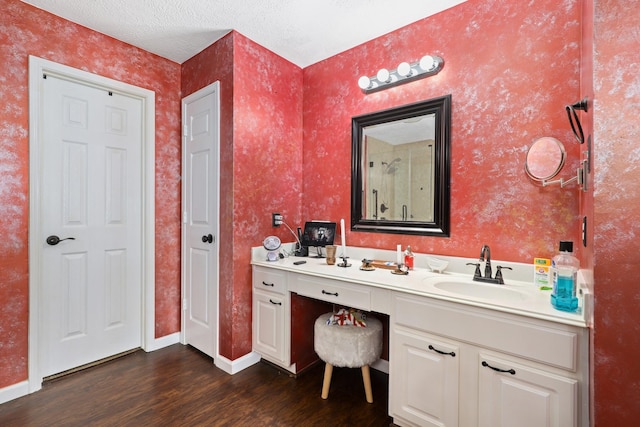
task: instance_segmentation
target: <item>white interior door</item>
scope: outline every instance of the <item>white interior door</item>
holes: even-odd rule
[[[142,244],[142,111],[141,100],[100,88],[47,75],[42,85],[42,148],[40,181],[40,223],[42,251],[40,312],[40,359],[42,376],[51,375],[141,346]]]
[[[183,121],[183,223],[182,238],[183,343],[189,344],[212,357],[216,357],[217,347],[218,260],[219,198],[219,83],[216,82],[183,99],[182,105]]]

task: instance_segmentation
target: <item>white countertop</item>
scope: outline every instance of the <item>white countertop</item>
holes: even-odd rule
[[[581,327],[589,327],[589,322],[592,303],[591,295],[586,293],[586,287],[580,286],[584,293],[580,299],[580,310],[575,313],[559,311],[553,308],[550,302],[550,291],[539,290],[533,283],[533,265],[492,260],[493,271],[499,265],[513,268],[513,270],[503,270],[505,285],[489,284],[471,281],[475,267],[466,265],[466,263],[478,263],[477,259],[462,258],[427,254],[448,261],[449,265],[443,274],[434,273],[427,266],[425,254],[415,254],[415,268],[406,275],[395,275],[389,270],[379,268],[373,271],[360,270],[362,258],[392,261],[396,259],[396,251],[351,247],[346,247],[351,267],[338,267],[339,258],[335,265],[328,265],[324,258],[286,256],[273,262],[267,261],[265,248],[255,246],[252,250],[252,264],[277,269],[346,282],[402,292],[519,315]],[[485,298],[468,296],[439,289],[438,284],[444,281],[450,281],[467,283],[471,286],[484,287],[501,287],[505,292],[505,298]],[[281,253],[286,254],[291,250],[293,244],[284,244]],[[299,265],[292,264],[302,260],[307,262]],[[338,256],[342,251],[338,246]],[[579,274],[579,286],[581,281],[581,274]]]

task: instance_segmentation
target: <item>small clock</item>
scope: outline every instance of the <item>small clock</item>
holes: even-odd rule
[[[267,250],[267,261],[278,261],[278,252],[277,252],[281,245],[281,240],[276,236],[269,236],[264,239],[263,243],[263,247]]]

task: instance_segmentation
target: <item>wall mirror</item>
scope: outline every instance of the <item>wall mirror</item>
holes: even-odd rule
[[[449,236],[450,192],[450,137],[451,95],[359,116],[352,118],[352,173],[351,230],[358,231],[441,236]]]
[[[525,173],[534,181],[542,183],[555,177],[561,171],[566,159],[566,153],[563,144],[555,138],[551,137],[543,137],[538,139],[532,144],[527,153],[525,164]]]

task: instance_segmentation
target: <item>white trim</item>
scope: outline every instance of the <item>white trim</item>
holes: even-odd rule
[[[38,358],[39,352],[39,323],[40,271],[42,242],[40,242],[41,230],[38,222],[40,193],[39,182],[40,144],[41,122],[40,115],[42,75],[46,73],[73,81],[80,81],[84,84],[101,87],[106,87],[115,92],[119,92],[140,99],[142,103],[144,123],[142,149],[142,169],[143,181],[142,190],[143,204],[141,213],[143,234],[142,249],[143,268],[142,273],[142,326],[141,347],[146,350],[155,347],[155,337],[155,95],[153,91],[128,84],[33,56],[29,56],[29,251],[29,310],[28,391],[31,393],[41,388],[43,379]]]
[[[229,374],[233,375],[257,363],[261,360],[261,356],[255,352],[251,352],[239,358],[232,361],[224,357],[219,355],[214,361],[215,366],[219,368]]]
[[[150,352],[158,350],[176,344],[180,343],[180,338],[181,332],[176,332],[159,338],[154,339],[152,343],[144,348],[145,352]]]
[[[389,361],[388,361],[384,359],[379,359],[371,365],[371,369],[372,368],[384,373],[389,374]]]
[[[185,127],[186,117],[186,108],[189,103],[196,99],[215,93],[217,130],[216,141],[216,166],[218,175],[215,205],[215,210],[218,213],[214,232],[216,237],[214,243],[217,256],[215,259],[216,269],[218,275],[214,292],[217,294],[216,301],[216,340],[214,343],[213,353],[215,356],[214,360],[220,357],[219,353],[220,321],[219,323],[220,309],[220,294],[219,290],[220,278],[220,242],[220,168],[220,104],[220,81],[216,81],[183,98],[181,104],[181,138],[183,142],[182,155],[182,168],[181,172],[182,180],[181,219],[181,321],[180,342],[186,345],[185,326],[186,321],[185,316],[187,312],[184,304],[185,288],[185,271],[184,260],[189,259],[186,255],[186,233],[184,217],[185,207],[185,199],[187,192],[185,175],[185,171],[187,162],[186,157]]]
[[[15,399],[23,396],[29,393],[29,385],[28,381],[23,381],[0,389],[0,404],[2,404]]]

